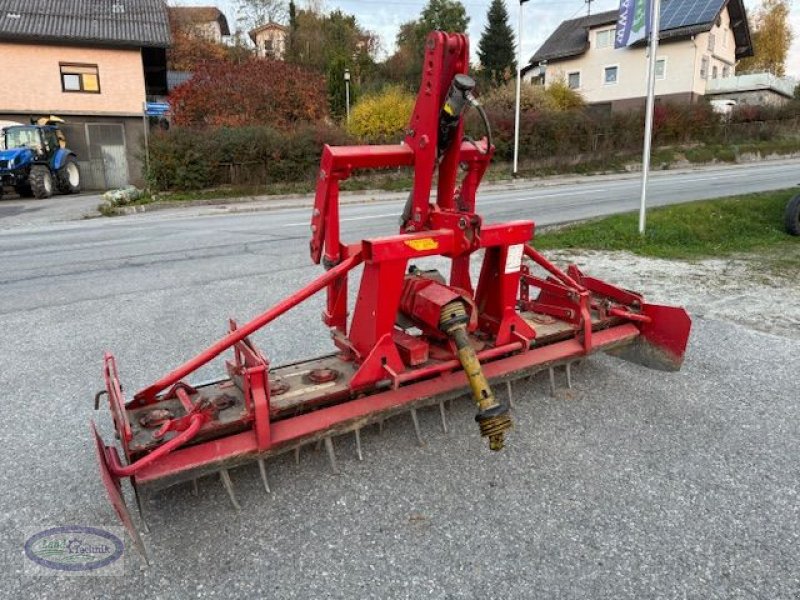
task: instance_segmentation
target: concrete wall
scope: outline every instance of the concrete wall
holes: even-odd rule
[[[144,74],[140,49],[110,49],[64,46],[0,43],[0,71],[3,75],[4,84],[0,97],[0,112],[51,113],[62,115],[78,114],[141,115],[145,94]],[[94,64],[98,66],[100,93],[66,92],[62,91],[60,63]]]
[[[614,49],[612,45],[604,48],[598,47],[598,32],[615,29],[613,24],[594,28],[589,31],[589,49],[582,55],[564,60],[554,61],[547,65],[545,83],[547,84],[559,79],[567,80],[570,73],[580,72],[580,86],[578,90],[588,103],[610,103],[621,106],[620,100],[645,98],[647,74],[646,49],[641,47]],[[656,81],[656,95],[665,97],[694,99],[705,94],[706,83],[715,74],[721,78],[725,66],[730,76],[734,75],[735,59],[735,44],[727,9],[721,15],[719,26],[714,25],[711,31],[699,34],[690,39],[666,40],[659,46],[658,59],[665,59],[665,72],[663,78]],[[617,83],[609,84],[604,82],[605,67],[618,66]],[[704,77],[701,71],[704,57],[708,61]]]

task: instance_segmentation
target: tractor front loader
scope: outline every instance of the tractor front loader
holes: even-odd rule
[[[494,152],[486,115],[472,94],[474,83],[466,74],[470,55],[465,35],[434,32],[427,38],[421,87],[403,144],[324,148],[311,221],[310,258],[326,270],[318,278],[244,325],[231,321],[228,334],[203,352],[125,400],[113,355],[106,354],[104,364],[105,389],[95,398],[95,408],[106,395],[121,449],[104,443],[91,423],[101,475],[115,510],[142,554],[145,550],[121,491],[121,479],[130,479],[140,511],[142,494],[212,474],[220,478],[235,508],[239,508],[228,471],[247,462],[257,461],[267,491],[266,459],[311,443],[324,443],[335,471],[334,438],[352,433],[361,459],[360,429],[399,413],[410,413],[416,428],[418,408],[438,405],[446,429],[445,401],[467,395],[475,404],[476,430],[494,451],[502,450],[513,421],[508,402],[499,400],[493,389],[509,382],[541,371],[566,366],[600,350],[653,368],[674,371],[681,367],[692,323],[684,309],[647,303],[640,295],[584,274],[575,265],[562,272],[531,246],[535,223],[525,220],[487,224],[476,211],[476,192]],[[347,243],[340,239],[339,184],[355,170],[414,166],[414,184],[397,234]],[[311,296],[324,291],[326,299],[322,320],[331,330],[334,353],[275,368],[249,337]],[[228,351],[227,376],[211,383],[193,384],[189,379],[198,369]],[[480,111],[488,136],[477,142],[464,136],[463,116],[471,106]],[[432,256],[449,260],[449,273],[421,269],[418,264]],[[354,308],[348,308],[349,274],[362,266]],[[477,282],[470,274],[470,261],[477,252],[482,262]],[[431,198],[434,175],[438,170],[435,198]]]

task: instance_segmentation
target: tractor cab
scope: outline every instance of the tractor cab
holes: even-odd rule
[[[12,187],[21,196],[49,197],[56,191],[64,194],[77,192],[80,188],[80,175],[75,154],[66,148],[66,141],[62,131],[58,128],[57,123],[63,121],[52,116],[30,125],[14,125],[3,128],[0,132],[0,198],[4,187]]]

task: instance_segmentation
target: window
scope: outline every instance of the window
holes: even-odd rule
[[[709,61],[709,57],[705,56],[701,59],[700,74],[701,79],[708,79]]]
[[[718,68],[715,64],[712,68],[712,76],[711,74],[712,79],[717,79],[718,77]]]
[[[604,67],[604,85],[612,85],[617,83],[618,79],[618,66]]]
[[[62,91],[69,92],[100,93],[100,89],[98,69],[97,65],[71,64],[60,64]]]
[[[723,78],[727,78],[730,77],[730,67],[726,65],[722,67],[724,68],[723,69],[722,74]]]
[[[722,47],[727,50],[728,44],[728,39],[729,29],[725,28],[722,33]]]
[[[666,77],[666,58],[660,58],[656,60],[655,72],[655,76],[657,80],[664,80]]]
[[[598,31],[596,34],[596,48],[605,48],[613,46],[615,31],[615,29],[605,29],[607,30]]]
[[[570,89],[580,89],[580,72],[572,72],[568,74],[568,85]]]
[[[709,52],[713,52],[715,47],[715,34],[711,33],[709,34],[708,43],[708,50]]]

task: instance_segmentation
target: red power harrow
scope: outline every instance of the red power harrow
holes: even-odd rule
[[[104,364],[105,390],[96,397],[107,396],[124,460],[114,446],[106,446],[91,423],[102,478],[115,510],[143,555],[145,551],[121,492],[121,478],[130,478],[141,513],[141,494],[211,474],[218,474],[237,509],[228,469],[256,460],[268,492],[265,458],[323,440],[335,470],[333,437],[353,431],[361,459],[360,429],[398,413],[409,412],[418,431],[416,409],[438,404],[446,431],[444,401],[470,393],[476,403],[478,428],[493,450],[501,449],[511,422],[508,403],[497,401],[491,386],[507,382],[510,402],[510,382],[548,368],[552,382],[554,366],[570,364],[600,349],[653,368],[679,370],[692,324],[684,309],[650,304],[638,294],[585,275],[573,265],[564,273],[529,245],[535,229],[531,220],[486,225],[475,209],[476,191],[494,152],[486,116],[470,92],[475,83],[466,75],[469,54],[466,36],[434,32],[427,38],[422,84],[404,143],[395,146],[324,147],[311,224],[311,258],[327,272],[245,325],[230,324],[230,333],[203,352],[125,401],[113,355],[106,354]],[[339,183],[355,169],[414,166],[415,178],[398,234],[345,245],[339,238]],[[328,298],[322,320],[330,327],[336,353],[275,368],[248,337],[322,289]],[[226,379],[194,386],[184,379],[229,349]],[[471,103],[483,115],[489,139],[473,141],[463,136],[463,113]],[[434,256],[450,258],[449,280],[436,271],[420,270],[410,262]],[[352,315],[348,309],[348,273],[358,266],[364,266]],[[470,258],[478,250],[484,251],[476,288],[470,274]],[[431,200],[433,176],[439,169],[435,201]],[[458,183],[460,165],[466,171]]]

